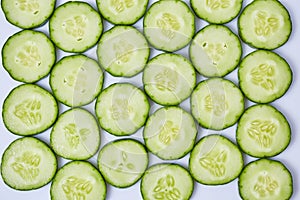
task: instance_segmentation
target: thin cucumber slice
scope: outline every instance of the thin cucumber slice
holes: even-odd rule
[[[288,41],[289,38],[292,31],[292,24],[289,13],[285,7],[277,0],[256,0],[246,6],[240,15],[238,19],[238,24],[239,34],[242,40],[246,43],[256,48],[273,50],[281,46]]]
[[[191,40],[194,34],[195,30],[195,19],[194,15],[184,1],[178,0],[165,0],[163,1],[158,1],[152,4],[148,11],[146,12],[143,23],[144,29],[144,33],[147,39],[151,45],[158,49],[164,50],[169,52],[178,50],[182,48],[188,44]]]
[[[52,90],[56,98],[61,102],[66,105],[71,107],[75,107],[84,105],[88,104],[94,100],[98,96],[101,91],[103,83],[104,76],[102,70],[96,61],[88,57],[78,54],[80,55],[73,55],[64,57],[60,61],[56,63],[51,72],[49,81]]]
[[[191,0],[191,6],[195,12],[196,15],[210,23],[217,24],[223,24],[228,22],[234,19],[239,13],[242,7],[243,0],[205,0],[201,1],[195,0]]]
[[[52,14],[55,8],[56,0],[33,0],[29,1],[25,0],[2,0],[1,2],[1,6],[7,20],[7,21],[16,26],[20,28],[27,29],[29,29],[37,27],[45,23]]]
[[[200,183],[208,185],[217,185],[229,183],[238,177],[243,168],[244,163],[242,153],[235,144],[225,137],[220,135],[210,135],[202,138],[195,146],[191,153],[189,163],[190,172],[194,179]]]
[[[110,133],[117,136],[121,136],[130,135],[134,133],[143,126],[147,118],[149,113],[150,105],[146,96],[140,89],[131,84],[127,83],[116,83],[111,85],[107,88],[102,91],[97,100],[95,107],[95,111],[101,127]]]
[[[239,121],[236,134],[237,142],[241,149],[246,153],[252,156],[257,157],[267,157],[274,156],[282,152],[289,144],[291,137],[291,130],[288,122],[282,113],[281,113],[275,108],[269,105],[256,105],[247,109],[241,117]]]
[[[144,14],[146,11],[148,3],[148,0],[96,0],[98,8],[102,16],[108,21],[114,24],[124,25],[128,25],[133,24],[139,20]]]
[[[98,160],[98,166],[101,173],[106,181],[110,184],[116,187],[122,188],[126,188],[131,186],[135,184],[142,176],[146,170],[148,166],[148,154],[144,146],[139,142],[135,140],[131,139],[122,139],[120,140],[116,140],[107,144],[103,147],[99,153]]]
[[[286,93],[290,86],[292,82],[293,75],[291,69],[289,65],[282,57],[275,53],[270,51],[262,50],[258,50],[251,53],[244,58],[240,64],[238,72],[240,87],[246,97],[252,101],[259,103],[268,103],[273,101],[281,97]]]
[[[10,187],[17,190],[31,190],[40,188],[47,184],[51,181],[55,174],[57,169],[57,161],[55,155],[51,149],[43,142],[38,139],[31,137],[26,137],[15,140],[8,147],[3,154],[2,158],[1,171],[1,175],[5,183]]]
[[[98,151],[100,144],[100,131],[96,120],[93,115],[86,110],[81,108],[75,108],[67,111],[60,115],[57,121],[54,125],[50,137],[50,143],[52,148],[56,154],[67,159],[76,160],[84,160],[88,159],[94,155]]]
[[[28,83],[32,83],[37,81],[43,78],[48,75],[52,67],[56,61],[56,54],[55,47],[51,41],[44,33],[36,31],[27,30],[23,30],[15,34],[8,39],[5,43],[2,50],[2,60],[3,66],[13,79],[19,81]]]
[[[184,57],[178,54],[164,53],[151,59],[148,63],[144,70],[143,75],[143,82],[145,91],[152,100],[159,104],[166,105],[176,105],[180,103],[184,100],[188,98],[192,92],[196,84],[196,73],[191,63]]]
[[[148,46],[147,40],[145,38],[138,30],[133,27],[129,26],[116,26],[111,29],[103,34],[98,44],[97,53],[98,59],[100,66],[114,76],[122,76],[129,77],[133,76],[137,74],[143,70],[148,60],[150,53],[150,49]]]
[[[175,200],[185,200],[190,199],[193,192],[194,187],[194,183],[192,178],[188,171],[180,165],[176,164],[157,164],[152,166],[147,170],[142,178],[141,185],[141,193],[144,200],[156,200],[160,199]]]
[[[237,35],[234,34],[230,29],[225,26],[221,25],[208,25],[202,29],[195,35],[189,48],[190,57],[193,64],[199,73],[207,77],[221,77],[226,75],[231,72],[236,68],[240,61],[242,54],[242,48],[241,43]]]
[[[105,200],[107,191],[105,182],[102,176],[99,172],[93,165],[88,162],[84,161],[73,161],[68,163],[59,169],[52,182],[50,190],[51,200],[77,200],[81,199],[90,200]]]
[[[225,79],[219,78],[212,78],[200,82],[193,92],[191,96],[191,110],[193,115],[200,125],[206,128],[217,130],[221,130],[229,127],[236,123],[242,114],[244,110],[244,98],[242,93],[236,85],[230,81]]]
[[[57,47],[67,52],[76,52],[78,53],[83,52],[94,46],[98,41],[102,33],[103,29],[102,21],[100,16],[98,12],[86,2],[76,1],[72,1],[63,4],[57,8],[55,10],[49,22],[49,27],[50,37]]]
[[[194,145],[197,134],[197,130],[195,122],[193,118],[190,114],[179,107],[163,107],[155,112],[154,114],[149,117],[144,128],[143,136],[144,138],[145,144],[148,150],[160,158],[165,160],[178,159],[183,157],[192,150]]]
[[[293,193],[293,181],[292,176],[288,169],[279,161],[265,159],[261,159],[252,162],[246,165],[240,175],[238,183],[239,189],[239,194],[243,200],[289,200]]]
[[[58,114],[58,105],[54,97],[49,92],[42,88],[36,85],[30,84],[23,84],[13,89],[6,98],[3,105],[2,110],[2,115],[4,123],[7,129],[11,132],[15,134],[25,136],[37,134],[42,132],[49,128],[56,121]]]

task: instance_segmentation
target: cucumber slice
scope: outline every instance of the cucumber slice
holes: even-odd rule
[[[105,180],[110,184],[116,187],[123,188],[129,187],[135,184],[142,176],[146,170],[148,165],[148,155],[146,150],[144,146],[139,142],[135,140],[131,139],[123,139],[119,140],[116,140],[107,144],[103,147],[99,153],[98,160],[98,167]]]
[[[290,67],[288,63],[281,57],[277,54],[273,52],[264,50],[258,50],[251,53],[244,58],[240,64],[238,72],[239,81],[241,89],[247,98],[254,102],[261,103],[268,103],[273,101],[283,96],[289,88],[292,82],[293,75]]]
[[[191,0],[190,2],[192,8],[197,16],[205,20],[210,23],[217,24],[224,24],[234,19],[239,13],[242,7],[243,0],[204,0],[206,1]]]
[[[195,35],[189,48],[189,52],[191,60],[198,72],[204,76],[209,77],[221,77],[226,75],[231,72],[236,68],[240,61],[242,54],[242,48],[241,43],[239,39],[230,29],[225,26],[221,25],[208,25],[202,29]]]
[[[188,171],[180,165],[176,164],[157,164],[152,166],[147,170],[142,178],[141,185],[141,193],[144,200],[157,200],[161,199],[174,200],[185,200],[190,199],[193,192],[194,187],[194,183],[192,178]]]
[[[243,168],[243,163],[244,163],[242,154],[236,145],[229,140],[225,137],[220,135],[210,135],[202,138],[195,146],[191,153],[189,163],[190,172],[191,174],[197,182],[208,185],[217,185],[229,183],[238,177]]]
[[[246,6],[240,15],[238,19],[238,24],[239,34],[242,40],[246,43],[255,48],[268,49],[270,50],[275,49],[281,46],[288,41],[289,38],[292,31],[292,24],[289,13],[285,7],[277,0],[256,0]]]
[[[110,133],[117,136],[121,136],[130,135],[134,133],[143,126],[147,118],[149,113],[150,105],[146,96],[141,90],[131,84],[127,83],[115,83],[104,89],[98,97],[95,107],[95,111],[101,127]]]
[[[75,108],[67,111],[60,115],[51,132],[50,139],[50,143],[52,148],[56,154],[67,159],[78,160],[85,160],[90,158],[98,151],[100,144],[100,131],[96,120],[92,114],[85,110],[81,108]]]
[[[102,33],[103,29],[102,21],[100,16],[98,12],[86,2],[76,1],[78,2],[72,1],[63,4],[56,8],[49,22],[49,31],[51,40],[55,43],[55,45],[64,51],[69,52],[76,52],[78,53],[83,52],[94,46],[98,41]]]
[[[100,66],[114,76],[122,76],[129,77],[133,76],[137,74],[143,70],[148,60],[150,52],[147,41],[143,35],[137,30],[133,27],[129,26],[116,26],[111,29],[103,34],[98,44],[97,53],[98,59]]]
[[[265,159],[261,159],[252,162],[246,165],[240,175],[238,184],[239,190],[240,195],[243,200],[289,200],[292,195],[293,191],[293,183],[292,176],[288,169],[279,161]]]
[[[7,129],[11,132],[15,134],[25,136],[37,134],[42,132],[49,128],[55,122],[58,115],[58,107],[57,103],[55,99],[49,92],[42,88],[36,85],[30,84],[23,84],[13,89],[6,98],[3,105],[2,111],[2,115],[4,123]]]
[[[106,185],[103,178],[97,169],[93,165],[88,162],[84,161],[73,161],[68,163],[61,168],[59,170],[54,178],[53,182],[52,182],[50,190],[51,200],[78,200],[82,199],[89,200],[105,200],[107,191],[106,189]]]
[[[37,27],[45,23],[52,14],[54,10],[56,2],[56,0],[47,0],[49,1],[41,0],[35,0],[31,1],[23,0],[14,0],[16,1],[8,0],[2,0],[1,2],[1,6],[7,20],[7,21],[16,26],[20,28],[27,29],[29,29]]]
[[[144,128],[143,136],[144,138],[145,144],[149,151],[156,155],[160,158],[165,160],[178,159],[183,157],[192,150],[196,139],[197,134],[197,130],[196,125],[193,118],[190,114],[179,107],[163,107],[155,112],[154,114],[149,117]]]
[[[148,3],[148,0],[96,0],[98,8],[102,16],[108,21],[114,24],[118,24],[127,25],[133,24],[139,20],[144,14],[146,11]]]
[[[220,78],[212,78],[200,82],[193,92],[191,96],[191,109],[192,113],[195,118],[199,123],[202,127],[217,130],[221,130],[229,127],[236,123],[242,114],[244,110],[244,98],[241,91],[239,89],[235,84],[228,80]]]
[[[291,137],[291,130],[288,122],[284,116],[275,108],[269,105],[256,105],[247,109],[241,117],[239,121],[236,136],[238,144],[243,151],[248,154],[255,157],[267,157],[274,156],[282,152],[289,144]]]
[[[144,33],[147,39],[151,45],[158,49],[164,50],[169,52],[178,50],[186,46],[191,40],[194,34],[195,30],[195,19],[194,15],[184,1],[178,0],[166,0],[162,1],[158,1],[152,4],[148,11],[146,12],[143,23],[144,29]]]
[[[44,33],[36,31],[24,30],[19,32],[8,38],[3,47],[2,52],[2,60],[3,66],[13,79],[24,82],[28,83],[32,83],[37,81],[43,78],[48,75],[52,67],[56,61],[56,54],[55,47],[51,41]]]
[[[90,58],[83,55],[71,55],[63,58],[58,62],[56,63],[51,72],[49,81],[52,90],[55,96],[59,101],[68,106],[73,107],[82,106],[88,104],[94,100],[98,96],[101,91],[103,83],[104,76],[102,70],[96,61]]]
[[[143,82],[145,91],[152,100],[159,104],[166,105],[176,105],[180,103],[184,100],[188,98],[192,92],[196,84],[196,73],[191,63],[184,57],[178,54],[164,53],[151,59],[148,63],[144,70],[143,75]]]
[[[55,155],[51,149],[43,142],[38,139],[31,137],[25,137],[16,140],[12,142],[4,152],[2,157],[1,172],[2,177],[4,182],[10,187],[17,190],[31,190],[40,188],[47,184],[51,181],[55,174],[57,169],[57,161]]]

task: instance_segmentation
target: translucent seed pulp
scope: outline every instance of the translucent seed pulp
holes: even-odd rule
[[[162,34],[166,36],[169,39],[173,39],[175,36],[176,31],[178,31],[181,27],[181,26],[176,16],[170,13],[163,13],[161,17],[156,21],[157,26],[161,29]]]
[[[14,115],[21,120],[21,122],[27,126],[31,126],[39,124],[42,120],[41,107],[41,101],[40,101],[36,99],[28,99],[23,101],[15,107],[14,111]]]
[[[88,20],[86,16],[84,15],[77,15],[65,20],[62,24],[62,26],[65,32],[69,35],[76,39],[78,42],[82,40],[83,40],[85,33],[85,29],[87,25],[87,20]]]
[[[27,151],[28,152],[24,152],[21,156],[16,158],[15,160],[16,161],[11,164],[12,169],[24,180],[27,181],[33,181],[38,176],[40,172],[39,168],[38,168],[40,164],[41,158],[38,154],[34,154],[33,152]]]
[[[156,83],[156,87],[158,90],[165,91],[174,92],[176,89],[178,80],[178,76],[177,72],[167,68],[165,69],[154,77],[154,79]]]
[[[112,0],[110,1],[111,5],[117,13],[121,13],[125,10],[130,8],[134,6],[135,4],[134,0]]]
[[[20,63],[23,66],[30,68],[39,67],[41,64],[41,57],[39,53],[39,50],[36,43],[28,41],[20,50],[16,55],[15,57],[15,61],[16,63]]]
[[[165,175],[167,176],[161,178],[158,180],[156,185],[153,190],[153,197],[158,200],[163,200],[167,199],[168,200],[176,200],[181,198],[181,194],[179,189],[175,187],[175,180],[173,176],[169,174]]]
[[[279,187],[279,183],[270,176],[268,175],[260,175],[257,179],[255,184],[253,188],[253,192],[254,191],[256,195],[254,196],[258,196],[260,198],[267,198],[273,196],[277,189],[278,191]]]
[[[65,126],[63,130],[64,130],[64,134],[66,139],[67,139],[69,146],[70,146],[75,149],[79,146],[80,142],[80,141],[84,141],[88,138],[87,137],[91,132],[90,130],[86,128],[78,129],[78,128],[75,123],[71,123],[66,126]]]
[[[128,99],[123,99],[119,98],[115,100],[110,109],[112,119],[117,120],[124,120],[128,119],[133,111],[133,108],[129,103]]]
[[[165,122],[160,131],[159,135],[159,139],[163,144],[167,145],[169,144],[178,137],[179,131],[179,127],[173,124],[173,122],[168,120],[168,121]]]
[[[78,178],[74,176],[71,176],[67,178],[62,185],[62,188],[68,200],[84,200],[88,199],[87,196],[87,195],[91,193],[93,189],[93,184],[89,181],[84,179]]]
[[[255,15],[254,17],[255,33],[258,36],[267,37],[271,35],[278,30],[280,26],[279,19],[275,16],[271,15],[264,11],[258,11]]]
[[[261,86],[263,88],[268,91],[274,90],[276,81],[275,83],[274,77],[275,71],[274,66],[266,63],[263,63],[251,70],[251,81],[253,84]]]
[[[37,15],[39,13],[40,5],[38,1],[39,0],[16,0],[15,3],[16,7],[17,7],[22,11],[29,12],[27,13],[32,13],[33,15]]]
[[[224,176],[226,172],[226,168],[225,165],[227,160],[228,154],[225,150],[221,150],[223,151],[216,152],[212,152],[200,158],[199,161],[200,165],[204,168],[211,174],[216,177],[220,177]]]

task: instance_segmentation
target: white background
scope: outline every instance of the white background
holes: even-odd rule
[[[299,67],[300,61],[300,4],[299,0],[280,0],[289,11],[293,22],[293,31],[289,40],[285,45],[274,51],[279,54],[289,62],[293,72],[293,82],[288,92],[281,98],[271,104],[284,114],[290,123],[292,130],[292,137],[291,142],[286,150],[272,159],[281,160],[290,170],[293,176],[294,184],[294,193],[291,199],[296,200],[300,199],[299,183],[300,179],[300,160],[298,156],[300,152],[300,125],[299,121],[300,109],[300,71]],[[219,186],[206,186],[196,183],[195,184],[193,195],[191,199],[218,200],[216,199],[229,200],[237,200],[241,199],[238,194],[237,179],[230,183]],[[0,178],[0,199],[11,200],[11,199],[22,200],[45,200],[50,199],[49,188],[50,190],[50,184],[33,191],[17,191],[10,188],[4,184],[2,178]],[[140,181],[132,187],[125,189],[120,189],[108,186],[107,200],[120,200],[124,199],[137,200],[142,199],[139,188]],[[0,108],[2,113],[2,105],[5,98],[12,89],[21,83],[13,80],[1,65],[0,70]],[[20,30],[7,22],[2,11],[0,11],[0,43],[1,49],[7,38]],[[2,155],[5,149],[11,142],[19,137],[12,134],[5,129],[1,116],[0,125],[0,155]],[[120,82],[129,81],[140,87],[141,85],[141,73],[132,79],[115,78],[107,74],[104,87],[106,87],[113,82]],[[236,125],[221,132],[218,131],[235,142],[235,131]],[[116,138],[103,131],[102,132],[102,138],[101,147],[108,141]],[[50,130],[35,136],[49,143],[49,135],[51,128]],[[208,24],[196,17],[197,31]],[[198,134],[200,138],[207,134],[216,133],[215,131],[204,130],[200,128]],[[237,83],[237,75],[236,70],[225,77]],[[49,90],[48,77],[37,83]],[[237,21],[235,20],[227,24],[237,34]],[[96,59],[95,47],[85,53],[86,55]],[[188,155],[182,159],[177,161],[173,161],[181,164],[186,167],[188,162]],[[254,50],[246,45],[243,45],[244,56]],[[150,158],[150,165],[159,162],[164,162],[151,155]],[[37,29],[47,33],[48,23]],[[187,47],[175,53],[180,53],[187,57]],[[131,137],[141,140],[141,130]],[[182,107],[189,110],[188,100],[181,104]],[[93,112],[94,102],[89,105],[84,107]],[[66,54],[58,50],[58,60]],[[255,159],[245,155],[245,163]],[[95,0],[87,0],[91,5],[96,8]],[[141,19],[135,26],[142,29]],[[151,57],[161,52],[152,50]],[[94,164],[96,163],[96,156],[89,160]],[[66,160],[59,159],[60,166],[66,162]],[[62,4],[66,0],[58,0],[57,5]],[[109,24],[105,23],[105,30],[111,27]],[[250,2],[250,0],[244,0],[244,6]],[[65,106],[61,106],[61,112],[67,109]],[[156,105],[151,110],[151,114],[157,107]],[[199,76],[199,81],[203,78]],[[252,104],[248,102],[247,106]]]

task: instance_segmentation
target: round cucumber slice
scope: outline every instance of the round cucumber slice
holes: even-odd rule
[[[51,131],[50,140],[51,146],[56,154],[67,159],[76,160],[84,160],[88,159],[94,155],[98,151],[100,144],[100,131],[96,120],[92,114],[85,110],[81,108],[74,108],[69,110],[68,110],[59,116]]]
[[[95,107],[95,111],[101,127],[110,133],[117,136],[121,136],[130,135],[134,133],[143,126],[147,118],[149,113],[150,105],[146,96],[140,89],[129,83],[115,83],[104,89],[98,97]]]
[[[57,100],[68,106],[73,107],[82,106],[91,103],[99,94],[102,88],[104,76],[102,70],[96,61],[84,55],[79,54],[77,55],[66,56],[56,63],[51,72],[49,80],[51,88]]]
[[[94,166],[88,162],[84,161],[73,161],[68,163],[59,169],[52,182],[50,190],[51,200],[66,200],[74,199],[96,200],[94,199],[105,200],[106,198],[106,193],[107,191],[105,182],[98,170]]]
[[[123,188],[129,187],[136,183],[139,180],[146,170],[148,165],[148,154],[144,146],[139,142],[135,140],[131,139],[123,139],[119,140],[116,140],[107,144],[100,150],[98,158],[98,166],[101,173],[107,182],[116,187]]]
[[[150,167],[145,173],[142,179],[141,184],[141,193],[144,200],[156,200],[160,199],[177,200],[185,200],[190,198],[193,192],[194,186],[194,182],[191,176],[187,170],[181,166],[177,164],[157,164]]]
[[[242,48],[241,43],[239,39],[230,29],[225,26],[221,25],[208,25],[202,29],[197,33],[193,39],[189,49],[190,57],[193,64],[199,73],[207,77],[221,77],[226,75],[231,72],[236,68],[240,61],[242,54]]]
[[[238,19],[238,24],[239,34],[242,40],[246,43],[256,48],[272,50],[281,46],[288,41],[289,38],[292,31],[292,24],[289,13],[282,3],[277,0],[256,0],[246,6],[240,15]]]
[[[55,99],[49,92],[42,88],[36,85],[32,84],[23,84],[13,89],[6,98],[3,105],[2,111],[2,115],[4,123],[7,129],[13,133],[19,135],[25,136],[37,134],[42,132],[49,128],[56,121],[58,114],[58,105]]]
[[[55,45],[64,51],[69,52],[74,52],[78,53],[83,52],[94,46],[98,41],[102,33],[103,29],[102,20],[98,12],[86,2],[78,1],[71,1],[63,4],[56,8],[53,14],[50,19],[49,24],[49,31],[51,40],[55,43]]]
[[[291,130],[288,122],[284,116],[275,108],[269,105],[256,105],[247,109],[241,117],[238,123],[236,134],[237,142],[241,149],[246,153],[252,156],[257,157],[267,157],[274,156],[282,152],[288,145],[290,141],[291,137]]]
[[[57,168],[57,162],[56,157],[52,150],[43,142],[38,139],[31,137],[25,137],[16,140],[11,143],[8,147],[3,154],[2,158],[1,169],[1,174],[4,181],[8,186],[14,189],[19,190],[31,190],[40,188],[50,182],[54,176],[56,172]]]
[[[195,30],[195,19],[194,15],[184,1],[178,0],[165,0],[153,3],[146,13],[143,21],[144,31],[145,36],[152,46],[156,47],[155,48],[170,52],[178,50],[182,48],[188,44],[191,40],[194,34]]]
[[[40,26],[45,23],[52,14],[55,8],[56,0],[47,0],[49,1],[41,0],[34,0],[30,1],[24,0],[2,0],[1,2],[1,6],[7,20],[7,21],[16,26],[20,28],[27,29],[28,29],[34,28]]]
[[[147,8],[148,4],[148,0],[97,0],[97,5],[100,12],[103,17],[108,21],[114,24],[118,24],[127,25],[133,24],[139,20],[144,14]]]
[[[242,93],[236,85],[230,81],[225,79],[219,78],[212,78],[200,82],[193,92],[191,96],[191,109],[192,113],[195,118],[199,123],[202,127],[217,130],[221,130],[229,127],[236,123],[242,114],[244,110],[244,98]]]
[[[229,183],[238,177],[243,168],[244,163],[242,153],[235,144],[225,137],[220,135],[210,135],[202,138],[195,146],[191,153],[189,163],[190,172],[194,179],[200,183],[208,185],[217,185]]]
[[[116,26],[104,33],[100,40],[98,44],[97,53],[99,63],[101,67],[114,76],[120,76],[129,77],[133,76],[137,74],[143,70],[148,60],[150,54],[150,50],[146,39],[138,30],[130,26]]]
[[[244,58],[240,64],[238,72],[240,87],[246,97],[252,101],[259,103],[269,103],[281,97],[286,93],[290,86],[292,82],[293,75],[291,69],[289,65],[282,57],[275,53],[270,51],[264,50],[258,50],[249,54]]]
[[[193,66],[186,58],[178,54],[164,53],[151,59],[147,64],[144,70],[143,75],[143,82],[145,91],[152,100],[159,104],[166,105],[177,105],[190,96],[196,84],[196,73]]]
[[[196,139],[197,134],[197,130],[195,122],[193,118],[190,114],[179,107],[163,107],[155,112],[154,114],[149,117],[144,128],[143,136],[144,138],[145,144],[148,150],[160,158],[165,160],[178,159],[183,157],[192,150]]]
[[[2,50],[2,60],[3,66],[13,79],[19,81],[28,83],[32,83],[37,81],[43,78],[48,75],[52,67],[56,61],[56,53],[54,45],[51,41],[44,33],[36,31],[28,30],[24,30],[15,34],[8,39],[5,43]]]
[[[246,165],[240,175],[238,183],[239,189],[239,193],[242,199],[245,200],[289,200],[293,193],[293,181],[292,176],[288,169],[279,161],[265,159],[261,159],[252,162]]]
[[[223,24],[228,22],[234,19],[239,13],[242,7],[243,0],[205,0],[201,1],[195,0],[191,0],[191,6],[195,12],[196,15],[210,23],[217,24]]]

